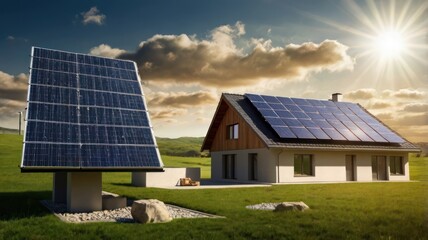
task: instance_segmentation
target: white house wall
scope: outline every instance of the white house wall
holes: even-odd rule
[[[228,154],[235,154],[235,170],[236,168],[235,175],[237,181],[249,181],[249,172],[248,168],[249,154],[253,154],[256,153],[258,158],[257,163],[258,167],[257,176],[259,182],[269,182],[273,183],[276,182],[276,172],[277,160],[276,162],[277,157],[274,152],[270,151],[265,148],[261,149],[239,150],[224,151],[222,152],[211,152],[211,178],[214,180],[223,180],[223,171],[222,167],[223,155]]]
[[[371,160],[373,155],[386,156],[387,158],[387,178],[390,180],[409,180],[409,170],[407,153],[381,152],[356,152],[328,151],[290,150],[286,150],[280,153],[279,182],[320,182],[333,181],[335,182],[346,181],[346,168],[345,155],[355,155],[354,174],[355,181],[372,181],[372,169]],[[312,154],[313,158],[313,176],[294,176],[294,154]],[[389,168],[389,156],[399,156],[403,157],[404,175],[390,175]],[[272,151],[275,152],[280,152],[280,150]]]
[[[212,180],[223,180],[222,159],[225,154],[236,154],[235,171],[235,177],[237,181],[249,181],[248,161],[250,153],[257,153],[258,157],[258,182],[280,183],[307,182],[342,182],[346,181],[346,166],[345,155],[355,155],[354,170],[354,177],[355,181],[372,181],[372,171],[371,160],[373,155],[387,156],[387,179],[394,181],[404,181],[409,180],[409,173],[408,154],[399,152],[377,152],[357,151],[353,152],[339,151],[326,151],[271,149],[264,148],[262,149],[240,150],[213,152],[211,154],[212,161],[211,172]],[[313,154],[313,176],[294,176],[294,154]],[[389,169],[389,156],[399,156],[403,157],[404,175],[391,175]]]

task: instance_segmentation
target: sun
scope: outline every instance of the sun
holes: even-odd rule
[[[400,57],[406,47],[405,38],[404,40],[403,34],[398,31],[394,30],[389,30],[380,33],[374,38],[374,42],[373,46],[378,52],[381,56],[381,57],[392,58]]]
[[[349,14],[351,26],[346,24],[317,16],[311,16],[317,20],[344,32],[351,36],[348,41],[348,45],[355,55],[355,61],[360,63],[360,71],[356,77],[356,80],[370,78],[374,87],[388,87],[392,88],[401,84],[414,85],[412,84],[422,81],[426,81],[416,72],[423,66],[428,66],[428,59],[423,55],[428,49],[428,45],[426,41],[428,37],[426,27],[428,22],[426,15],[428,8],[428,1],[424,0],[419,0],[401,1],[397,0],[383,1],[367,1],[363,4],[356,0],[351,0],[347,1],[343,1],[345,11]]]

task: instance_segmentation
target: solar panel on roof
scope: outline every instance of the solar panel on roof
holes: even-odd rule
[[[357,104],[346,102],[337,102],[322,100],[291,98],[249,94],[245,95],[272,127],[279,137],[284,138],[314,139],[359,142],[401,143],[405,141],[399,136],[381,123]],[[285,125],[280,125],[279,116]],[[270,117],[276,117],[272,120]]]
[[[135,63],[130,61],[105,58],[33,47],[32,49],[27,114],[27,120],[24,139],[23,156],[21,167],[24,171],[39,170],[51,171],[60,170],[124,170],[128,169],[143,170],[161,170],[163,166],[148,116],[140,83]]]

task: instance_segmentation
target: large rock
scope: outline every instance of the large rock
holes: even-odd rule
[[[136,222],[143,223],[151,223],[168,222],[172,220],[168,210],[164,203],[158,200],[154,199],[150,199],[148,200],[138,200],[133,202],[131,210],[131,214],[133,218]]]
[[[310,208],[303,202],[282,202],[276,206],[274,210],[275,212],[292,211],[304,211]]]

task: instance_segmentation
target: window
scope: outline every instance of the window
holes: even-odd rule
[[[234,124],[232,125],[228,125],[227,128],[227,135],[228,139],[238,139],[239,133],[239,126],[238,124]]]
[[[313,170],[312,161],[312,155],[308,154],[295,154],[294,157],[294,175],[297,176],[312,176],[313,174],[312,168]]]
[[[230,154],[226,155],[223,155],[223,178],[226,179],[235,179],[235,161],[236,155],[234,154]]]
[[[403,157],[397,156],[390,156],[390,174],[397,175],[402,175],[404,174],[403,167]]]

